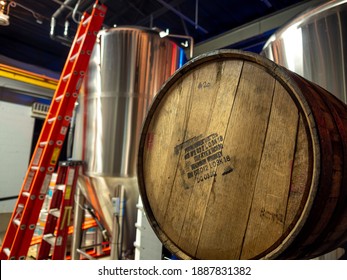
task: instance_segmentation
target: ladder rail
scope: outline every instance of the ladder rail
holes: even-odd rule
[[[64,162],[60,162],[57,174],[57,179],[56,184],[49,207],[48,214],[37,256],[38,260],[48,259],[52,248],[53,253],[52,254],[51,259],[63,260],[65,257],[68,233],[72,216],[74,197],[78,176],[83,165],[83,161],[68,161]],[[62,188],[58,187],[62,185]]]
[[[101,28],[107,8],[96,1],[91,14],[85,13],[83,18],[89,18],[89,22],[86,24],[81,23],[78,29],[63,70],[48,113],[27,171],[23,183],[17,202],[4,238],[0,253],[0,259],[25,259],[29,248],[36,224],[51,177],[57,163],[60,153],[70,122],[75,104],[83,77],[88,65],[90,55],[96,40],[97,33]],[[72,75],[66,80],[64,79],[69,71]]]
[[[66,188],[64,194],[63,201],[61,205],[60,213],[60,217],[57,224],[56,229],[56,233],[57,239],[53,250],[52,259],[55,260],[60,260],[65,259],[69,226],[71,226],[71,223],[73,215],[74,197],[77,183],[78,175],[82,167],[82,163],[76,162],[73,167],[70,167],[68,171],[68,176],[65,181],[66,183]],[[58,244],[60,237],[60,244]]]

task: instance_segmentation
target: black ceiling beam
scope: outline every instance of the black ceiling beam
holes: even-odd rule
[[[129,8],[134,8],[135,5],[131,3],[130,4],[129,3],[131,1],[126,1],[125,3],[127,4],[123,5],[122,4],[122,9],[118,9],[115,5],[115,3],[114,2],[112,6],[111,1],[112,0],[109,0],[104,4],[109,7],[108,8],[109,12],[105,15],[110,14],[111,14],[111,17],[107,18],[107,23],[113,25],[113,24],[117,24],[118,19],[122,17],[127,11],[128,13]],[[138,9],[135,9],[137,13],[138,11],[139,13]],[[108,1],[110,4],[108,5],[107,5]],[[132,6],[130,5],[131,4],[132,4]],[[112,14],[111,12],[112,10]]]
[[[140,26],[150,22],[152,22],[150,21],[161,16],[168,12],[168,9],[165,7],[163,7],[159,9],[152,13],[148,16],[137,22],[136,21],[136,25],[140,25]],[[173,7],[175,7],[181,4],[187,0],[175,0],[169,3],[169,5]]]
[[[208,33],[208,31],[202,27],[197,24],[192,20],[188,17],[183,14],[169,4],[162,0],[155,0],[157,1],[165,7],[174,13],[178,16],[192,25],[196,27],[195,28],[201,31],[206,34]]]

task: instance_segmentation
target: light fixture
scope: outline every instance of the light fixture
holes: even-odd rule
[[[21,4],[14,1],[12,1],[0,0],[0,25],[5,26],[9,25],[9,17],[10,7],[13,8],[17,7],[17,6],[22,8],[31,13],[32,15],[35,19],[38,24],[43,24],[44,17],[31,9]]]
[[[0,25],[3,26],[8,26],[9,24],[9,17],[6,13],[6,8],[7,2],[2,0],[0,2]]]
[[[5,14],[1,11],[0,12],[0,25],[3,26],[8,26],[9,24],[9,16]]]

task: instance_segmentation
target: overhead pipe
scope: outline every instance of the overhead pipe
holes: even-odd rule
[[[68,37],[69,33],[70,23],[67,19],[71,14],[72,19],[78,24],[80,23],[76,20],[76,14],[79,13],[78,10],[81,1],[79,0],[67,0],[63,2],[56,0],[52,0],[55,2],[60,4],[61,5],[51,17],[50,34],[51,39],[58,41],[65,45],[70,46],[71,46],[72,42],[72,39]],[[57,35],[56,32],[57,19],[62,16],[62,15],[65,11],[69,11],[70,13],[65,19],[63,36]],[[83,6],[84,7],[89,7],[93,5],[95,1],[96,0],[90,0],[85,2]]]
[[[152,23],[150,26],[151,29],[153,27],[153,19],[157,18],[161,16],[167,12],[167,8],[163,6],[159,9],[155,11],[148,16],[143,18],[135,23],[135,25],[140,26],[146,25],[148,23]],[[174,8],[174,7],[179,5],[184,2],[186,1],[184,0],[174,0],[170,2],[170,6]]]
[[[73,10],[72,14],[72,18],[76,24],[79,24],[80,20],[81,19],[77,19],[76,16],[78,12],[78,9],[80,5],[81,0],[77,0],[79,1],[77,2],[74,9]]]
[[[159,32],[159,36],[162,38],[166,37],[175,38],[184,39],[188,40],[184,43],[181,43],[182,46],[186,48],[189,46],[189,59],[193,58],[194,39],[192,36],[186,35],[179,35],[169,34],[169,30],[168,29],[165,31],[161,31]],[[189,44],[188,43],[187,41],[189,41]]]
[[[31,13],[32,15],[35,19],[38,24],[42,24],[43,22],[43,16],[37,13],[33,10],[21,4],[14,1],[0,1],[0,14],[1,16],[0,21],[0,25],[9,25],[9,19],[10,7],[13,8],[17,7],[17,6]],[[7,5],[7,9],[6,7]]]
[[[189,59],[193,58],[193,56],[194,40],[192,36],[177,35],[169,34],[168,37],[175,38],[177,38],[186,39],[190,41],[189,46],[189,55]],[[181,43],[183,47],[184,46],[186,49],[188,46],[188,45],[183,45],[185,44]]]
[[[198,12],[199,4],[199,0],[196,0],[196,1],[195,5],[196,3],[195,10],[195,29],[197,29],[199,25],[198,24]]]
[[[76,4],[76,0],[66,0],[65,2],[61,4],[61,5],[51,17],[50,34],[51,39],[58,41],[65,45],[70,46],[71,46],[72,42],[68,37],[69,36],[62,36],[56,35],[56,28],[57,18],[61,16],[62,13],[68,9],[71,5],[75,5]],[[68,32],[69,24],[67,20],[65,22],[65,26],[64,33],[68,35]]]

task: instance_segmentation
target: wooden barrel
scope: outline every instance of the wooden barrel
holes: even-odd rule
[[[310,259],[337,248],[347,241],[347,106],[325,90],[259,55],[240,51],[221,50],[202,55],[190,61],[167,81],[156,97],[145,120],[141,136],[138,154],[138,177],[141,195],[147,216],[158,237],[169,250],[181,259]]]

